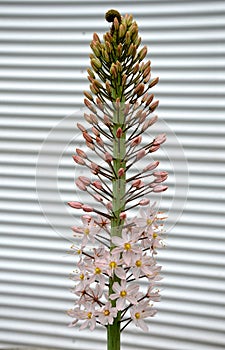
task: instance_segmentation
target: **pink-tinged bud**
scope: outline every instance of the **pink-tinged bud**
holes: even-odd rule
[[[135,180],[134,180],[132,184],[133,187],[140,188],[144,186],[144,182],[139,179]]]
[[[154,94],[150,94],[152,95],[149,95],[146,101],[146,106],[148,106],[152,101],[154,97]]]
[[[85,152],[78,148],[76,148],[76,152],[78,155],[79,156],[82,158],[87,158],[87,154]]]
[[[101,147],[105,146],[104,145],[104,143],[102,139],[100,138],[102,137],[97,136],[96,139],[97,144]]]
[[[131,146],[134,147],[135,147],[141,143],[142,137],[140,134],[139,136],[135,137],[131,142]]]
[[[134,180],[132,184],[133,187],[137,187],[138,188],[141,182],[141,180],[139,179],[135,180]]]
[[[145,206],[149,204],[150,200],[148,199],[142,199],[139,203],[140,206]]]
[[[168,172],[164,171],[157,171],[153,172],[153,175],[156,177],[163,177],[168,175]]]
[[[123,133],[123,131],[121,127],[119,127],[116,132],[116,136],[117,138],[121,138],[121,137]]]
[[[97,113],[97,112],[94,106],[86,99],[84,99],[84,102],[87,107],[95,114]]]
[[[151,88],[157,84],[159,80],[158,76],[157,78],[154,78],[149,85],[150,89]]]
[[[144,70],[143,75],[144,79],[145,78],[149,76],[150,75],[151,67],[149,66]]]
[[[98,130],[94,127],[92,127],[92,132],[93,132],[95,136],[100,136],[100,134]]]
[[[86,143],[87,147],[91,149],[92,150],[96,149],[95,148],[94,144],[92,143],[90,143],[86,141]]]
[[[137,153],[136,158],[136,160],[139,160],[144,157],[146,153],[145,150],[141,150]]]
[[[106,115],[105,114],[103,118],[104,120],[104,124],[107,126],[111,126],[111,123],[109,117]]]
[[[157,185],[157,187],[156,185],[153,189],[153,192],[157,193],[162,192],[166,190],[167,190],[168,186]]]
[[[92,162],[91,164],[91,168],[93,173],[96,174],[99,172],[99,166],[95,163]]]
[[[77,127],[83,132],[86,132],[86,128],[82,125],[83,124],[77,123]]]
[[[77,209],[81,209],[83,205],[83,204],[79,202],[75,202],[71,201],[72,202],[68,202],[68,205],[73,208]]]
[[[82,207],[83,211],[88,212],[92,212],[93,210],[93,208],[92,207],[87,205],[83,205]]]
[[[140,124],[144,122],[147,116],[147,113],[146,112],[142,112],[140,116],[139,121]]]
[[[145,57],[147,54],[147,48],[145,45],[140,51],[138,55],[139,59],[139,61],[142,61]]]
[[[154,161],[154,162],[146,166],[143,170],[143,172],[150,171],[154,169],[159,165],[159,161]]]
[[[79,156],[75,155],[72,156],[74,161],[78,164],[81,165],[85,165],[86,164],[84,160]]]
[[[113,159],[110,153],[106,152],[104,156],[106,162],[108,162],[108,163],[112,162]]]
[[[104,106],[100,99],[97,97],[96,99],[96,103],[98,107],[101,111],[104,111]]]
[[[127,216],[125,212],[121,212],[119,216],[121,220],[125,220]]]
[[[93,101],[93,98],[90,92],[84,91],[84,95],[91,101]]]
[[[162,134],[158,135],[153,141],[153,144],[154,146],[163,144],[166,140],[166,134]]]
[[[102,190],[101,189],[103,188],[101,182],[97,180],[93,182],[92,181],[92,185],[98,189]]]
[[[103,202],[103,198],[99,195],[98,194],[94,194],[93,197],[99,202]]]
[[[83,191],[86,191],[87,189],[84,183],[83,182],[82,183],[79,179],[75,181],[76,184],[79,189]]]
[[[125,171],[124,168],[120,168],[118,171],[118,177],[119,177],[123,176]]]
[[[138,84],[136,88],[134,90],[134,94],[137,94],[137,96],[141,96],[144,90],[145,86],[143,83],[139,83],[141,84]]]
[[[91,124],[98,124],[98,120],[96,116],[93,114],[87,115],[89,114],[84,113],[84,117],[87,122]]]
[[[149,106],[149,110],[152,112],[158,107],[159,103],[159,101],[156,101]]]
[[[156,145],[155,147],[154,144],[151,148],[150,146],[149,153],[152,153],[156,151],[160,148],[160,145]]]
[[[90,143],[93,143],[92,137],[87,133],[89,132],[83,132],[83,136],[86,141]]]
[[[77,178],[87,186],[90,185],[91,181],[90,179],[84,176],[80,176]]]
[[[106,205],[106,208],[111,211],[113,207],[112,204],[113,203],[109,201]]]
[[[97,33],[93,33],[93,40],[97,42],[101,43],[100,39]]]

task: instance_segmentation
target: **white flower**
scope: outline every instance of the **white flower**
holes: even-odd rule
[[[141,302],[136,305],[132,306],[130,310],[131,319],[133,320],[136,326],[141,328],[144,332],[148,331],[148,327],[145,323],[144,320],[145,318],[154,316],[156,314],[156,310],[149,306],[149,301],[144,301],[146,302]]]
[[[139,285],[135,284],[132,284],[128,286],[127,285],[125,280],[121,280],[121,284],[117,283],[119,282],[114,282],[112,288],[115,293],[111,294],[110,297],[111,300],[115,300],[116,298],[116,306],[117,310],[121,310],[125,307],[126,301],[130,302],[132,304],[136,304],[137,302],[137,296],[139,288]]]

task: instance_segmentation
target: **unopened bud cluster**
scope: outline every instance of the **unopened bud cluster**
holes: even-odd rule
[[[148,195],[152,192],[156,193],[165,191],[168,187],[162,184],[167,178],[167,172],[156,170],[160,162],[151,160],[151,154],[158,150],[166,139],[165,134],[161,134],[149,141],[144,142],[143,133],[157,121],[157,116],[153,114],[158,105],[158,101],[154,101],[154,96],[150,91],[158,82],[158,78],[151,79],[151,61],[144,62],[147,52],[146,46],[140,48],[141,40],[138,34],[138,27],[131,15],[121,16],[116,10],[109,10],[105,18],[112,23],[110,31],[104,34],[102,42],[96,32],[90,45],[93,53],[89,56],[91,67],[87,70],[91,90],[84,92],[85,97],[84,102],[89,112],[84,114],[85,122],[89,124],[90,128],[81,123],[77,124],[87,149],[76,148],[76,153],[73,157],[76,164],[86,168],[91,176],[80,176],[75,180],[79,190],[87,192],[93,199],[93,206],[75,200],[68,203],[71,207],[82,211],[81,225],[73,228],[74,236],[82,241],[79,247],[72,246],[72,251],[79,256],[77,271],[70,276],[76,283],[73,291],[75,298],[75,307],[67,312],[73,317],[72,326],[82,320],[81,329],[88,325],[92,331],[98,323],[108,328],[117,325],[122,330],[131,322],[147,331],[147,326],[143,320],[157,313],[152,304],[160,299],[157,284],[160,279],[159,273],[161,268],[156,261],[156,250],[163,246],[163,215],[157,211],[155,204],[151,204]],[[138,280],[147,280],[147,286],[144,291]],[[138,167],[138,162],[145,158],[145,167]],[[88,155],[93,152],[94,157],[95,161]],[[90,251],[90,245],[94,248]],[[132,168],[134,164],[136,171]]]

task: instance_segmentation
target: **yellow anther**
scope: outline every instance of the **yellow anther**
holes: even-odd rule
[[[80,279],[83,280],[84,279],[84,275],[83,272],[80,276]]]
[[[125,243],[124,246],[125,251],[126,250],[130,250],[131,248],[131,244],[129,243]]]
[[[110,311],[108,310],[104,310],[104,315],[106,316],[110,315]]]
[[[153,237],[154,239],[157,238],[158,234],[157,233],[153,233]]]
[[[137,267],[143,266],[142,265],[142,264],[141,260],[137,260],[136,263],[135,263]]]
[[[109,264],[110,268],[113,269],[117,267],[117,265],[115,261],[111,261]]]
[[[147,219],[146,222],[146,223],[148,226],[152,224],[152,220],[151,219]]]
[[[135,312],[135,317],[136,319],[140,319],[141,316],[139,312],[137,312],[136,314]]]
[[[89,312],[87,316],[90,320],[92,317],[92,312]]]
[[[121,291],[120,294],[121,297],[125,297],[127,294],[128,293],[124,290],[125,291]]]
[[[96,267],[95,270],[95,274],[101,274],[101,269],[98,267]]]
[[[87,236],[90,232],[89,228],[85,228],[87,229],[84,229],[84,232]]]

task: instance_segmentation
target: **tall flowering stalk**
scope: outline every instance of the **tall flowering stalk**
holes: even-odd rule
[[[112,23],[110,30],[103,37],[103,42],[95,32],[90,46],[93,52],[90,56],[92,68],[88,68],[88,78],[90,82],[90,92],[84,92],[85,96],[84,103],[90,112],[84,114],[85,120],[92,125],[91,131],[81,124],[77,124],[84,138],[87,148],[97,155],[99,162],[92,161],[86,151],[77,148],[73,158],[76,163],[87,168],[93,176],[79,176],[75,183],[79,189],[86,192],[94,198],[99,205],[92,206],[79,202],[69,202],[70,207],[82,210],[85,213],[81,216],[82,226],[72,228],[81,241],[80,247],[71,246],[74,253],[79,254],[78,269],[71,277],[76,282],[73,292],[75,296],[75,307],[67,312],[73,319],[71,327],[81,321],[81,329],[89,326],[92,331],[98,323],[107,328],[108,350],[120,350],[120,333],[132,322],[143,330],[147,331],[146,318],[154,316],[156,311],[152,304],[160,299],[157,284],[161,267],[157,265],[155,257],[156,249],[162,247],[163,217],[145,196],[153,192],[162,192],[168,188],[161,183],[168,177],[166,171],[157,171],[158,161],[147,163],[149,155],[158,150],[166,138],[164,134],[158,135],[147,144],[142,141],[142,134],[158,120],[153,113],[159,102],[153,102],[154,96],[148,91],[158,82],[158,78],[152,79],[150,61],[143,62],[147,52],[146,46],[140,49],[141,39],[138,34],[138,27],[131,15],[121,16],[117,10],[111,10],[106,13],[106,20]],[[135,171],[131,167],[146,156],[146,166]],[[138,280],[147,280],[147,287],[141,287]],[[132,215],[135,208],[137,215]]]

